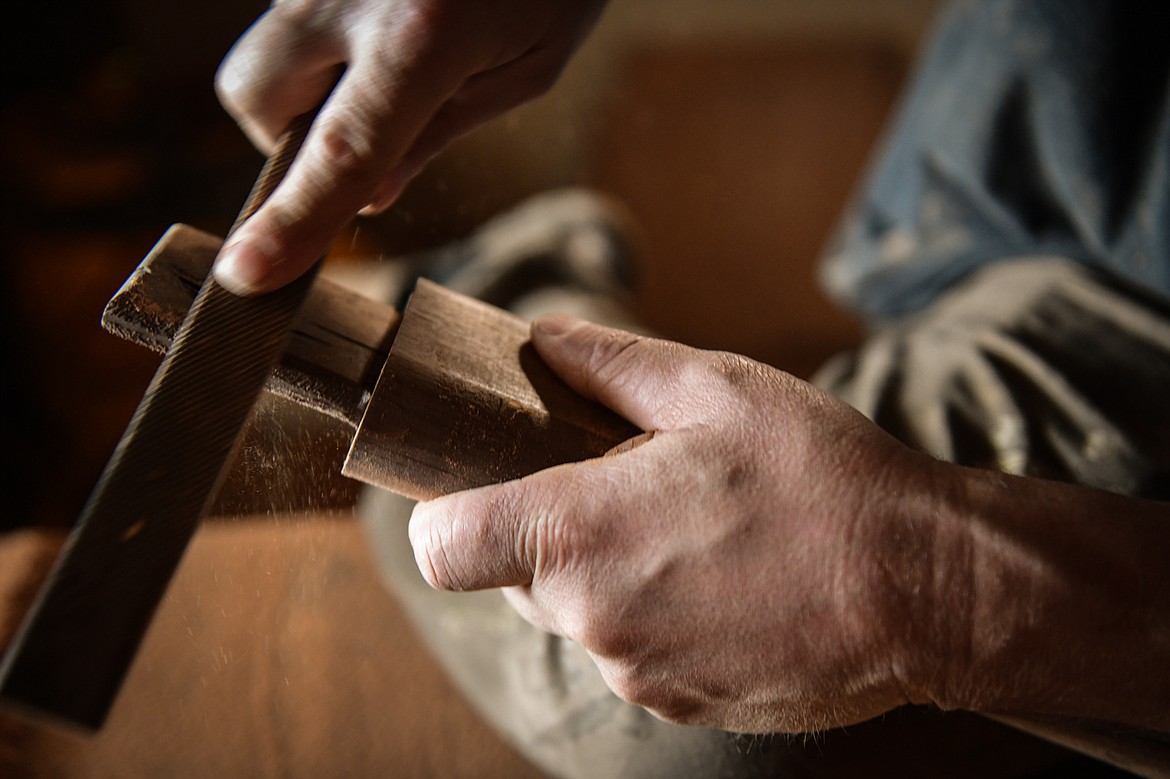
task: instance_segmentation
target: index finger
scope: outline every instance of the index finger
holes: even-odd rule
[[[323,255],[330,241],[360,209],[370,202],[386,174],[400,160],[440,106],[458,88],[460,80],[451,66],[436,66],[434,55],[424,48],[383,44],[356,58],[322,108],[301,151],[285,179],[262,208],[240,228],[215,265],[216,279],[236,294],[255,294],[277,289],[302,274]]]

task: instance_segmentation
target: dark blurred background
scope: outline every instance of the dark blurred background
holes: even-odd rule
[[[4,25],[4,97],[0,120],[0,169],[3,179],[4,264],[0,283],[6,375],[3,436],[4,527],[39,524],[68,526],[74,519],[153,372],[158,359],[105,334],[98,321],[105,303],[169,222],[186,221],[223,233],[259,159],[219,108],[209,84],[217,63],[237,35],[263,7],[259,3],[159,4],[145,1],[12,3],[17,16]]]
[[[701,346],[737,350],[805,376],[827,355],[857,340],[857,324],[822,298],[813,278],[814,263],[891,106],[934,4],[931,0],[739,0],[714,4],[693,0],[617,0],[553,93],[462,140],[421,177],[388,215],[356,224],[337,241],[337,255],[395,255],[449,241],[535,192],[566,185],[590,185],[625,201],[644,230],[644,248],[635,300],[648,325],[671,337]],[[262,163],[214,98],[213,71],[234,40],[265,7],[260,3],[217,0],[180,4],[127,0],[66,1],[53,4],[24,3],[4,32],[4,98],[0,116],[0,172],[3,182],[4,262],[0,286],[5,365],[2,475],[8,500],[0,526],[71,524],[153,372],[157,358],[102,332],[98,320],[105,303],[170,222],[182,221],[223,235]]]

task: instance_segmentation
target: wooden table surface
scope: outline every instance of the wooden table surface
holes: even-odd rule
[[[0,777],[312,777],[533,777],[541,775],[498,738],[465,703],[421,645],[392,596],[381,587],[360,526],[348,515],[210,521],[200,528],[155,619],[105,728],[93,737],[0,708]],[[26,530],[0,536],[0,646],[9,639],[14,611],[61,542],[60,533]]]

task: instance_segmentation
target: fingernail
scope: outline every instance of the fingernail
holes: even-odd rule
[[[276,262],[274,242],[265,236],[252,237],[242,237],[229,244],[217,260],[213,269],[216,281],[223,287],[237,295],[247,295],[262,291],[263,283]]]
[[[533,328],[545,335],[552,336],[559,336],[575,328],[582,321],[577,317],[560,313],[542,315],[533,322]]]

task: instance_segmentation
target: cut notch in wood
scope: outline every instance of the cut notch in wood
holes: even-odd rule
[[[295,323],[287,349],[267,384],[267,390],[356,427],[389,351],[400,317],[396,309],[361,296],[323,278],[318,278]],[[165,352],[211,266],[222,242],[218,237],[183,224],[172,225],[111,300],[102,315],[102,326],[116,335],[160,353]]]
[[[541,361],[529,339],[529,324],[508,312],[422,279],[411,297],[387,360],[346,459],[343,474],[416,499],[427,499],[457,491],[519,478],[552,466],[598,457],[641,432],[609,410],[574,393]]]

